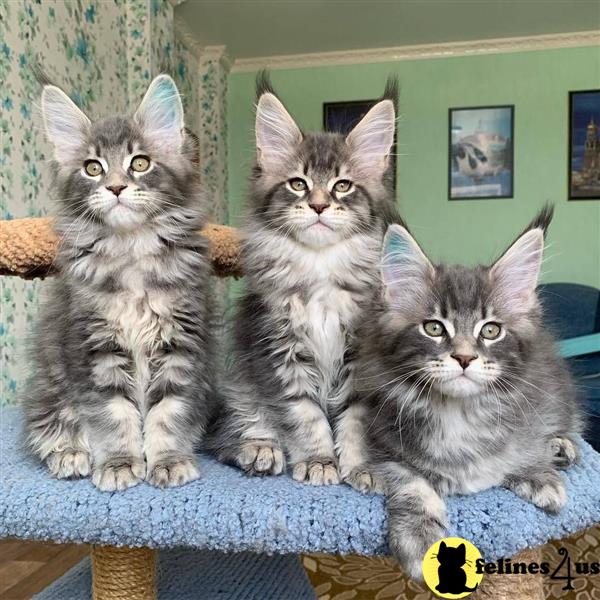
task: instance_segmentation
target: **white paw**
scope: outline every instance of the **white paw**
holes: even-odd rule
[[[564,437],[555,437],[550,440],[550,447],[553,458],[554,466],[561,469],[568,468],[579,461],[579,451],[577,446],[570,438]]]
[[[249,474],[254,475],[278,475],[282,473],[284,469],[284,456],[282,450],[278,447],[265,442],[252,442],[244,445],[235,460],[240,467]]]
[[[91,468],[89,455],[87,451],[83,450],[69,448],[62,451],[53,452],[48,456],[46,460],[50,473],[55,477],[60,479],[81,478],[89,476]]]
[[[373,473],[365,468],[358,467],[351,470],[349,474],[345,477],[343,477],[343,481],[355,489],[363,493],[377,493],[382,494],[384,491],[384,481],[382,477]]]
[[[340,477],[336,466],[333,460],[324,458],[325,459],[317,459],[296,463],[293,468],[292,475],[293,479],[297,481],[307,483],[311,485],[331,485],[340,483]]]
[[[143,480],[146,472],[146,466],[143,460],[131,457],[112,458],[92,470],[92,482],[100,491],[113,491],[117,490],[121,491],[136,485]]]
[[[540,508],[552,514],[558,514],[566,504],[567,500],[567,494],[564,482],[558,473],[549,472],[537,475],[535,479],[519,481],[511,488],[518,496]]]
[[[163,460],[148,468],[147,481],[152,485],[163,488],[180,486],[195,480],[199,478],[200,474],[195,457],[189,457],[185,458],[179,457],[167,460]]]

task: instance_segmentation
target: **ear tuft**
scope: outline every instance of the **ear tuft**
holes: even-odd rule
[[[406,228],[396,224],[392,224],[388,227],[383,244],[382,270],[385,298],[391,308],[409,313],[414,310],[415,305],[422,303],[424,293],[428,284],[435,274],[435,269]]]
[[[537,284],[543,256],[544,242],[544,230],[539,227],[527,231],[517,239],[497,262],[491,267],[490,274],[494,290],[496,304],[516,314],[522,314],[528,312],[534,305],[536,301],[536,295],[535,291]]]
[[[158,145],[167,150],[174,151],[179,150],[183,141],[184,116],[182,102],[176,85],[172,78],[165,74],[161,74],[152,81],[134,117],[143,128],[145,134]]]
[[[348,135],[346,140],[352,151],[352,159],[357,168],[366,176],[381,176],[387,167],[389,155],[394,142],[395,128],[395,112],[393,100],[387,99],[379,102],[372,107],[363,118]]]
[[[265,169],[282,167],[293,151],[302,140],[302,134],[295,122],[278,98],[273,93],[263,93],[260,98],[257,105],[255,130],[256,136],[257,157],[260,166]]]
[[[85,141],[91,124],[90,120],[60,88],[52,85],[46,85],[43,89],[41,99],[41,108],[46,136],[54,148],[55,159],[59,162],[64,163],[74,158]]]

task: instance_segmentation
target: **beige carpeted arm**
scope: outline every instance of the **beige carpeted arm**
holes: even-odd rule
[[[29,279],[51,275],[53,271],[53,263],[59,241],[52,227],[53,220],[49,218],[26,218],[0,221],[0,275],[11,275]],[[235,228],[222,225],[208,224],[199,232],[210,241],[210,255],[215,275],[222,277],[242,275],[239,263],[239,235]]]

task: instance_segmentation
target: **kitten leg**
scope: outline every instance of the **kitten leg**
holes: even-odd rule
[[[567,500],[567,496],[564,482],[559,472],[553,469],[549,469],[545,471],[515,475],[511,475],[506,478],[503,485],[515,493],[519,497],[552,514],[557,514],[565,505]]]
[[[287,408],[286,421],[291,431],[288,446],[292,468],[292,476],[295,480],[315,485],[327,485],[340,483],[332,431],[325,413],[314,401],[307,399],[301,399],[290,402]]]
[[[160,487],[171,487],[183,485],[196,479],[200,476],[194,451],[194,444],[200,432],[194,430],[190,425],[192,420],[189,401],[183,397],[174,395],[164,397],[150,409],[146,417],[144,427],[144,450],[148,465],[146,480],[153,485]]]
[[[573,439],[566,435],[564,436],[556,437],[549,439],[550,450],[553,460],[553,466],[559,469],[566,469],[579,462],[580,456],[578,445]]]
[[[384,479],[389,519],[389,545],[392,552],[408,575],[413,579],[422,580],[422,560],[425,553],[434,542],[446,536],[446,530],[448,525],[445,502],[426,479],[414,473],[399,463],[385,463],[381,468],[380,472]]]
[[[141,416],[137,407],[129,398],[123,395],[114,395],[105,404],[104,408],[97,411],[88,418],[89,426],[90,445],[92,449],[93,457],[92,482],[102,491],[124,490],[141,482],[146,474],[146,467],[142,452],[142,439]]]
[[[123,350],[113,348],[114,342],[112,334],[108,333],[105,340],[106,345],[102,350],[98,349],[92,354],[92,376],[95,396],[86,400],[85,405],[87,409],[86,424],[93,458],[92,481],[101,491],[123,490],[138,484],[145,476],[145,464],[142,452],[142,440],[141,417],[139,410],[131,397],[131,359]]]
[[[365,420],[367,416],[367,408],[356,402],[351,404],[338,418],[335,425],[335,445],[339,463],[339,472],[343,481],[363,493],[375,492],[382,493],[384,483],[381,476],[368,467],[368,453],[365,436]]]
[[[155,357],[152,364],[152,382],[146,395],[150,406],[144,422],[144,451],[148,466],[146,479],[151,484],[160,487],[171,487],[183,485],[196,479],[200,476],[194,449],[195,445],[203,435],[209,410],[208,405],[209,389],[203,378],[205,374],[195,362],[197,354],[196,348],[187,346],[185,340],[172,340],[172,348]]]

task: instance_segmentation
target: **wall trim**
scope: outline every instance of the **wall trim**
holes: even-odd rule
[[[255,71],[267,67],[271,70],[341,65],[374,63],[424,59],[456,57],[553,49],[593,46],[600,46],[600,29],[591,31],[481,40],[463,42],[411,45],[384,48],[271,56],[238,59],[234,60],[231,69],[231,73]]]

